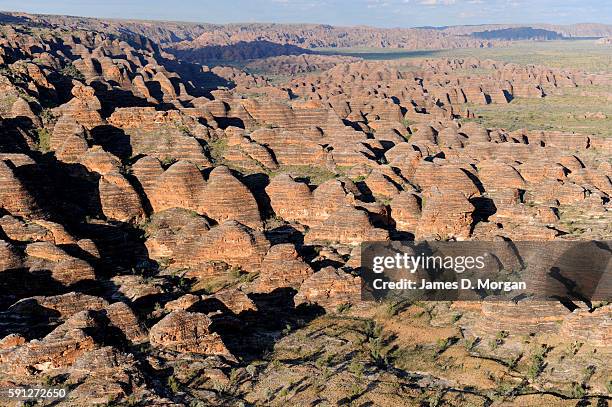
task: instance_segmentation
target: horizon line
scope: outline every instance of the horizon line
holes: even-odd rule
[[[61,14],[47,13],[37,13],[15,10],[0,10],[0,13],[15,14],[21,14],[37,16],[63,17],[80,18],[96,20],[125,21],[123,22],[147,22],[170,23],[188,24],[197,25],[217,25],[221,26],[234,25],[263,24],[288,25],[314,25],[335,27],[342,28],[349,28],[362,27],[379,29],[383,30],[404,29],[439,29],[459,27],[498,26],[507,26],[512,25],[522,27],[529,27],[533,28],[534,25],[545,25],[566,27],[587,24],[594,24],[606,26],[612,26],[612,24],[595,22],[580,22],[568,24],[564,24],[540,22],[524,24],[515,22],[499,23],[458,24],[446,25],[429,25],[407,26],[384,27],[364,24],[346,25],[336,25],[328,23],[294,22],[273,22],[269,21],[235,22],[218,23],[202,21],[174,20],[134,18],[110,17],[101,17],[82,15]]]

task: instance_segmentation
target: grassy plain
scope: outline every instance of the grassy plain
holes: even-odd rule
[[[488,127],[498,127],[511,131],[524,128],[531,130],[548,130],[569,131],[579,133],[612,136],[612,102],[606,98],[612,94],[612,87],[585,87],[564,89],[562,95],[551,95],[541,99],[523,98],[518,98],[506,105],[469,106],[477,117],[476,121]]]
[[[390,49],[348,48],[335,48],[317,49],[322,53],[347,55],[359,57],[369,60],[390,60],[428,58],[463,58],[474,57],[480,59],[491,59],[522,64],[539,64],[557,68],[565,68],[578,69],[593,72],[612,72],[612,47],[599,44],[594,40],[563,40],[559,41],[536,42],[530,41],[518,41],[504,47],[484,48],[470,48],[443,50],[412,50]]]

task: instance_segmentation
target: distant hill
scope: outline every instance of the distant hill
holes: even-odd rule
[[[477,25],[443,27],[443,31],[450,34],[459,35],[470,35],[476,32],[501,30],[511,28],[524,28],[541,29],[555,32],[565,37],[569,37],[573,38],[580,37],[605,37],[612,36],[612,25],[608,24],[590,23],[582,23],[578,24],[566,25],[544,24],[530,24],[527,26],[523,24],[499,24]]]
[[[229,56],[234,60],[240,60],[285,55],[298,55],[317,48],[394,48],[410,50],[468,48],[484,48],[497,46],[512,40],[549,40],[567,37],[612,37],[612,25],[598,24],[553,25],[535,24],[528,27],[519,24],[405,28],[380,28],[364,26],[346,27],[317,24],[236,23],[230,24],[195,23],[166,21],[107,19],[54,15],[39,15],[16,12],[0,12],[0,22],[33,26],[45,26],[110,33],[125,39],[145,37],[159,44],[165,49],[183,59],[200,62],[204,62]]]
[[[531,27],[518,27],[516,28],[510,28],[495,30],[490,30],[472,33],[471,36],[478,38],[492,40],[492,39],[505,40],[553,40],[564,39],[563,35],[556,32],[542,29],[535,29]]]
[[[489,47],[494,45],[489,41],[463,35],[457,35],[438,29],[410,28],[392,28],[388,29],[364,26],[344,27],[316,24],[235,23],[227,24],[193,23],[157,21],[106,19],[51,15],[40,15],[12,12],[0,13],[0,21],[30,25],[47,25],[74,29],[98,31],[119,35],[124,34],[142,35],[164,46],[181,50],[220,46],[224,47],[246,42],[271,43],[296,46],[305,49],[339,47],[397,48],[408,49],[429,49],[483,47]],[[240,54],[252,52],[242,44]],[[275,48],[270,54],[260,56],[273,56],[278,55]],[[233,51],[214,49],[212,53]],[[262,47],[257,47],[258,53]]]

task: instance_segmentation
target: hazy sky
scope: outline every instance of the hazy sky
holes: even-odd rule
[[[336,25],[368,25],[386,27],[405,27],[429,25],[452,25],[494,23],[534,23],[538,22],[566,24],[584,22],[612,23],[612,0],[215,0],[97,0],[0,0],[0,10],[23,11],[37,13],[60,14],[100,17],[189,21],[219,23],[236,22],[298,22],[321,23]]]

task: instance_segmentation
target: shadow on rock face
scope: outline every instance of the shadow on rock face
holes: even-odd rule
[[[100,100],[102,107],[101,112],[104,118],[110,116],[116,108],[131,107],[141,107],[154,106],[150,103],[145,99],[134,95],[131,91],[123,90],[115,86],[110,88],[105,84],[98,81],[94,81],[89,84],[95,89],[95,94]],[[159,88],[160,96],[158,100],[163,101],[163,95]]]
[[[293,45],[287,44],[280,44],[265,40],[257,41],[240,41],[234,44],[226,45],[210,45],[197,48],[181,49],[169,49],[169,51],[182,60],[214,66],[222,61],[234,60],[249,60],[284,55],[296,55],[313,53],[310,50]]]
[[[264,354],[272,349],[275,343],[282,335],[283,330],[301,327],[324,313],[322,307],[307,305],[301,305],[295,308],[293,298],[297,291],[290,288],[279,288],[268,294],[250,294],[249,298],[257,305],[257,311],[246,311],[231,317],[234,323],[229,323],[227,316],[223,316],[215,320],[214,329],[220,334],[231,353],[246,362],[263,358]]]
[[[91,130],[92,137],[95,144],[102,146],[104,150],[109,152],[124,160],[132,156],[131,137],[122,130],[110,125],[104,125],[102,126],[98,126]]]
[[[14,304],[6,311],[0,312],[0,337],[16,333],[22,335],[28,339],[40,338],[52,331],[58,324],[60,313],[56,310],[42,306],[34,299],[25,299]]]
[[[30,118],[20,117],[15,118],[4,118],[0,123],[0,133],[3,135],[0,138],[0,152],[9,153],[24,153],[29,151],[27,136],[28,132],[32,131],[34,127],[32,120]]]

